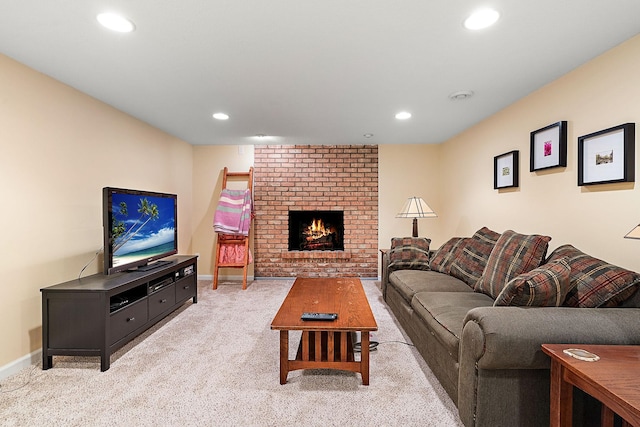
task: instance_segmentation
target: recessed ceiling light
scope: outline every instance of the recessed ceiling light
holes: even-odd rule
[[[97,19],[100,24],[109,29],[118,32],[122,32],[124,33],[131,32],[136,28],[132,21],[120,15],[113,13],[102,13],[97,15]]]
[[[464,26],[468,29],[473,30],[477,30],[481,29],[486,28],[494,24],[499,19],[500,15],[498,12],[492,9],[481,9],[476,11],[464,21]]]
[[[212,117],[218,120],[228,120],[230,116],[224,113],[218,112],[220,113],[214,113]]]
[[[395,115],[395,118],[401,120],[405,120],[411,118],[411,113],[407,112],[400,112]]]
[[[366,138],[372,138],[374,135],[371,133],[365,133],[363,136]]]
[[[459,91],[451,93],[449,96],[450,99],[456,101],[461,100],[465,100],[473,96],[475,92],[466,90],[467,91]]]

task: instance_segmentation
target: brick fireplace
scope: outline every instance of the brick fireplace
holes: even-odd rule
[[[340,276],[377,277],[378,269],[378,147],[373,145],[293,146],[256,146],[254,152],[254,199],[256,216],[254,223],[254,272],[256,277],[333,277]],[[312,211],[340,213],[343,249],[312,250],[320,244],[303,250],[290,250],[289,211],[306,213]],[[334,228],[335,216],[329,215],[330,226]]]

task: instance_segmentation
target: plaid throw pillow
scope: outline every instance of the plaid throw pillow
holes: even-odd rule
[[[403,238],[392,238],[391,244],[391,248],[389,252],[389,271],[405,269],[416,270],[429,270],[429,251],[430,239],[424,238],[405,237]]]
[[[475,232],[472,238],[479,240],[492,245],[495,245],[501,234],[493,231],[486,227],[482,227],[482,228]]]
[[[452,261],[450,268],[450,275],[463,281],[473,288],[482,275],[495,243],[488,240],[477,238],[475,234],[473,238],[465,238],[459,247],[458,252]]]
[[[619,305],[631,296],[636,290],[640,282],[640,274],[611,264],[586,254],[577,249],[571,245],[564,245],[555,249],[549,257],[548,262],[567,257],[571,271],[569,280],[573,286],[565,301],[563,306],[576,307],[614,307]]]
[[[527,273],[521,274],[507,283],[494,302],[494,306],[522,306],[545,307],[553,307],[561,306],[565,299],[568,292],[572,289],[569,279],[571,269],[568,264],[566,258],[561,258],[557,260],[539,267]]]
[[[544,259],[551,237],[538,235],[525,235],[517,233],[511,230],[507,230],[501,235],[492,251],[481,279],[476,283],[474,290],[488,295],[495,299],[510,280],[523,273],[529,272],[540,265]]]
[[[445,274],[449,274],[451,265],[455,259],[456,255],[457,255],[459,246],[463,243],[464,239],[460,237],[453,237],[442,245],[432,256],[430,262],[430,269],[434,271],[440,272]]]

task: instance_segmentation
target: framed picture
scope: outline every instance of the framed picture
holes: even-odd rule
[[[519,170],[518,166],[519,162],[519,150],[515,150],[494,157],[494,189],[497,189],[513,187],[518,187],[518,180]]]
[[[558,167],[566,167],[567,163],[567,121],[561,121],[531,132],[530,137],[530,171],[533,172],[539,170]]]
[[[624,182],[634,182],[635,178],[635,123],[627,123],[577,138],[578,139],[578,186],[597,184]]]

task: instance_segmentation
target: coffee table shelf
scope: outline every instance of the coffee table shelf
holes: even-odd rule
[[[309,331],[304,331],[301,338],[295,361],[291,361],[290,368],[292,363],[295,366],[306,364],[303,362],[313,362],[312,368],[318,368],[320,364],[327,368],[350,370],[356,372],[360,372],[359,362],[355,361],[352,341],[350,332]],[[298,369],[306,369],[302,367]]]

